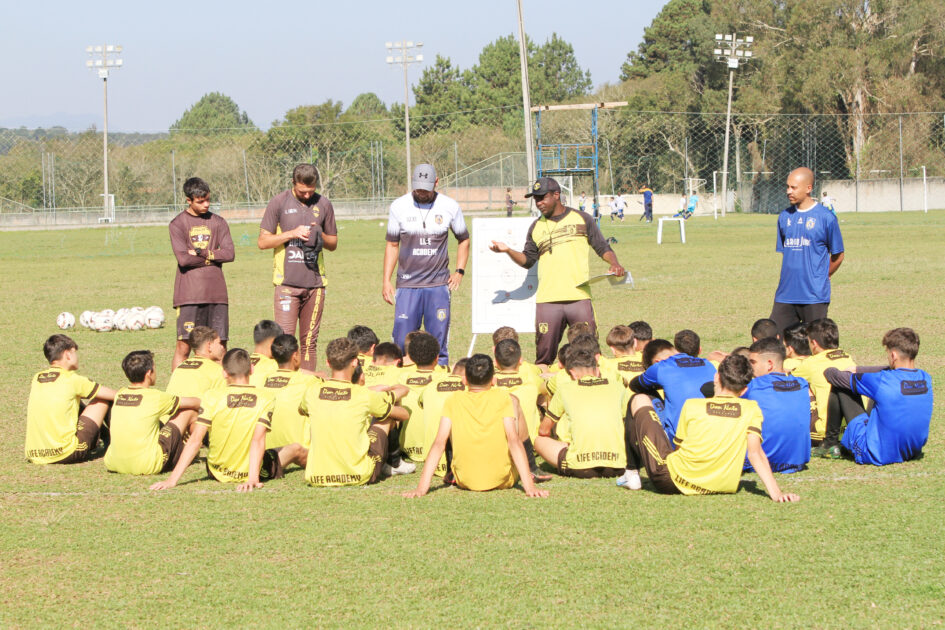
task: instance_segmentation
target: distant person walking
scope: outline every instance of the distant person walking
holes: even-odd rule
[[[781,273],[770,318],[783,330],[799,322],[809,322],[827,317],[831,294],[830,278],[838,269],[844,259],[844,245],[836,216],[810,196],[814,182],[814,173],[808,168],[797,168],[787,177],[787,195],[791,205],[779,214],[777,226],[777,251],[782,253]]]
[[[511,217],[513,211],[514,203],[511,196],[511,187],[506,189],[505,201],[506,207],[507,217]]]
[[[820,204],[829,210],[836,216],[836,210],[834,206],[834,201],[829,195],[826,191],[822,191],[821,197]]]
[[[645,185],[638,191],[643,194],[643,199],[644,211],[639,220],[644,220],[648,223],[652,223],[653,213],[653,191],[646,185]]]

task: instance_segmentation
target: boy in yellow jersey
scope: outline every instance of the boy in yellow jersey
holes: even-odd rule
[[[358,349],[358,356],[362,369],[372,362],[374,350],[380,341],[375,332],[369,327],[362,325],[356,325],[348,331],[346,337],[357,345]]]
[[[573,344],[566,357],[566,369],[572,379],[562,383],[552,399],[541,425],[534,447],[542,457],[557,468],[562,475],[582,478],[619,477],[627,470],[625,414],[630,393],[621,381],[601,376],[594,353],[587,349],[576,349]],[[554,426],[565,413],[569,419],[569,442],[551,438]]]
[[[461,488],[476,491],[510,488],[520,479],[527,497],[548,497],[548,491],[538,489],[530,473],[522,442],[528,435],[515,398],[505,391],[493,387],[494,369],[492,359],[485,354],[475,354],[467,360],[463,379],[467,389],[453,393],[444,405],[438,431],[425,463],[417,488],[403,495],[409,498],[421,497],[427,493],[440,458],[444,454],[448,439],[452,446],[451,469],[455,483]]]
[[[271,347],[273,340],[283,333],[281,326],[273,320],[261,320],[254,328],[253,332],[254,344],[254,352],[249,356],[253,369],[249,383],[255,387],[262,387],[268,377],[278,369],[277,361],[272,356]]]
[[[401,368],[400,366],[403,356],[398,346],[391,342],[384,342],[377,345],[374,349],[371,362],[367,363],[363,366],[365,385],[369,387],[395,385],[398,381]]]
[[[812,354],[792,370],[792,374],[807,381],[816,399],[818,418],[812,425],[810,432],[812,444],[818,447],[824,439],[828,415],[840,414],[839,402],[836,396],[831,397],[831,386],[824,374],[825,370],[832,367],[842,371],[855,371],[856,364],[850,355],[839,348],[839,331],[835,322],[828,317],[810,322],[805,327]],[[822,453],[812,451],[812,457],[819,457]]]
[[[464,358],[456,362],[451,374],[445,375],[435,371],[433,379],[420,393],[418,403],[422,413],[424,428],[424,436],[423,453],[428,454],[439,430],[439,423],[445,402],[454,392],[464,390],[463,374],[465,373],[465,365],[468,359]],[[448,472],[447,454],[443,454],[435,470],[435,475],[442,477]]]
[[[67,335],[56,334],[45,340],[43,351],[50,367],[35,374],[32,380],[28,404],[25,456],[32,464],[68,464],[88,461],[97,444],[100,431],[115,395],[114,391],[76,373],[78,366],[77,344]],[[83,408],[79,402],[84,399],[90,401]]]
[[[122,369],[131,384],[116,393],[112,409],[110,422],[111,442],[104,456],[105,468],[111,472],[128,474],[147,475],[170,472],[178,462],[184,447],[184,440],[197,416],[197,410],[201,402],[199,398],[180,398],[154,388],[156,377],[153,354],[145,349],[129,353],[122,361]]]
[[[198,453],[204,436],[209,433],[209,445],[206,463],[208,472],[218,481],[226,483],[239,483],[236,490],[246,492],[262,487],[261,481],[282,478],[285,467],[292,463],[305,466],[308,451],[297,443],[274,449],[265,449],[266,434],[270,430],[273,405],[273,398],[263,391],[249,385],[251,366],[248,351],[236,347],[223,356],[223,369],[226,375],[226,387],[208,391],[202,400],[200,412],[191,429],[191,435],[176,466],[167,480],[153,484],[150,490],[162,490],[174,487]]]
[[[710,398],[692,398],[684,403],[673,442],[675,450],[647,396],[637,395],[631,400],[630,443],[636,457],[644,463],[650,481],[659,493],[688,495],[722,493],[733,493],[737,491],[746,456],[761,480],[770,498],[777,502],[792,502],[800,500],[796,494],[782,493],[773,475],[767,458],[762,448],[762,413],[756,401],[740,398],[753,378],[753,370],[749,360],[742,356],[732,354],[722,361],[714,378],[715,396]]]
[[[172,373],[166,389],[167,393],[181,397],[196,397],[202,399],[206,392],[223,387],[225,383],[221,361],[226,351],[218,334],[211,327],[197,326],[191,332],[188,340],[193,350],[193,356],[180,363]]]
[[[433,335],[415,330],[407,346],[407,353],[413,366],[403,368],[400,373],[398,383],[409,388],[409,392],[402,401],[402,405],[411,411],[411,419],[401,426],[399,432],[399,444],[404,455],[414,462],[425,461],[424,443],[425,429],[422,414],[419,409],[418,401],[421,391],[433,381],[434,377],[443,373],[435,372],[439,353],[439,343]],[[410,461],[403,461],[399,470],[393,467],[393,474],[410,474],[417,469]]]
[[[645,370],[642,360],[642,347],[639,352],[635,348],[636,340],[632,329],[628,326],[618,325],[611,329],[607,335],[606,342],[614,356],[610,358],[602,356],[599,361],[601,367],[618,373],[622,380],[627,384],[636,376],[642,374]]]
[[[271,429],[266,438],[266,448],[276,448],[295,443],[301,444],[307,449],[309,445],[310,433],[308,418],[299,413],[299,407],[306,390],[310,385],[322,382],[321,378],[300,371],[301,357],[298,341],[291,335],[281,334],[273,340],[271,347],[272,354],[278,365],[278,369],[266,379],[262,389],[274,397]]]
[[[357,346],[347,338],[338,338],[329,343],[326,350],[327,360],[331,375],[328,380],[311,386],[306,390],[299,411],[309,417],[311,425],[311,442],[305,474],[306,480],[312,486],[344,486],[377,483],[382,477],[387,456],[388,434],[391,423],[406,421],[410,416],[409,410],[395,404],[406,392],[406,387],[396,386],[383,393],[352,383],[352,377],[359,366]]]
[[[516,397],[521,405],[529,435],[530,443],[525,445],[527,453],[537,435],[541,412],[539,407],[542,392],[546,392],[542,382],[541,390],[529,377],[522,368],[522,351],[517,341],[510,339],[505,339],[497,344],[494,349],[495,365],[497,369],[495,376],[495,382],[496,386],[507,391]]]
[[[550,366],[541,366],[528,362],[523,358],[519,367],[519,371],[523,376],[532,379],[535,384],[540,387],[543,385],[542,373]],[[509,339],[519,343],[519,336],[517,332],[514,328],[507,326],[502,326],[494,331],[492,336],[493,344],[493,351],[498,344],[504,340]]]
[[[628,382],[624,382],[615,365],[608,363],[601,364],[602,356],[597,338],[590,334],[582,334],[573,338],[573,340],[569,345],[563,362],[559,356],[559,363],[566,367],[566,358],[568,353],[576,351],[583,351],[590,352],[595,358],[596,364],[602,376],[609,379],[613,382],[620,382],[626,386]],[[551,376],[546,383],[547,390],[552,397],[560,389],[561,385],[572,380],[572,377],[567,369],[562,369]]]
[[[784,331],[784,341],[786,352],[786,358],[783,364],[783,368],[786,373],[790,374],[805,360],[811,356],[811,348],[806,333],[806,324],[800,323],[792,326]]]

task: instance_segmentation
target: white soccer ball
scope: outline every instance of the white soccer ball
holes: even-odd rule
[[[143,311],[131,311],[126,316],[125,321],[127,330],[137,331],[143,329],[146,325],[145,316]]]
[[[91,319],[94,314],[95,313],[91,311],[87,310],[81,313],[78,322],[83,326],[87,328],[91,328]]]
[[[129,309],[127,309],[131,312],[137,312],[142,313],[147,310],[142,307],[138,306],[134,306]]]
[[[99,332],[107,332],[112,330],[114,326],[113,315],[105,310],[94,314],[91,320],[91,328]]]
[[[115,329],[122,331],[128,330],[127,321],[132,314],[125,309],[119,309],[115,314],[113,318],[113,323]]]
[[[116,313],[114,310],[110,309],[106,309],[102,310],[97,313],[101,315],[106,315],[111,318],[113,319]]]
[[[65,330],[73,328],[76,322],[75,318],[73,314],[69,312],[61,312],[57,317],[57,325],[60,329]]]
[[[161,328],[165,322],[165,315],[162,309],[157,306],[152,306],[146,309],[144,314],[146,327],[154,329]]]

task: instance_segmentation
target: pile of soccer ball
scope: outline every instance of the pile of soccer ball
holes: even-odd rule
[[[165,322],[165,314],[159,306],[152,306],[147,308],[137,307],[123,308],[117,310],[107,309],[100,311],[85,311],[79,316],[78,323],[87,328],[100,332],[106,332],[114,330],[129,331],[135,331],[147,328],[154,329],[161,328]],[[69,312],[61,312],[57,318],[57,326],[64,331],[73,328],[77,322],[75,316]]]

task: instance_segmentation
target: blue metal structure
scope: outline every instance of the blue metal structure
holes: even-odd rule
[[[558,175],[590,175],[593,181],[592,188],[594,209],[599,210],[599,174],[598,127],[598,104],[589,108],[591,112],[591,143],[542,144],[541,126],[542,108],[536,108],[537,173],[539,177]]]

